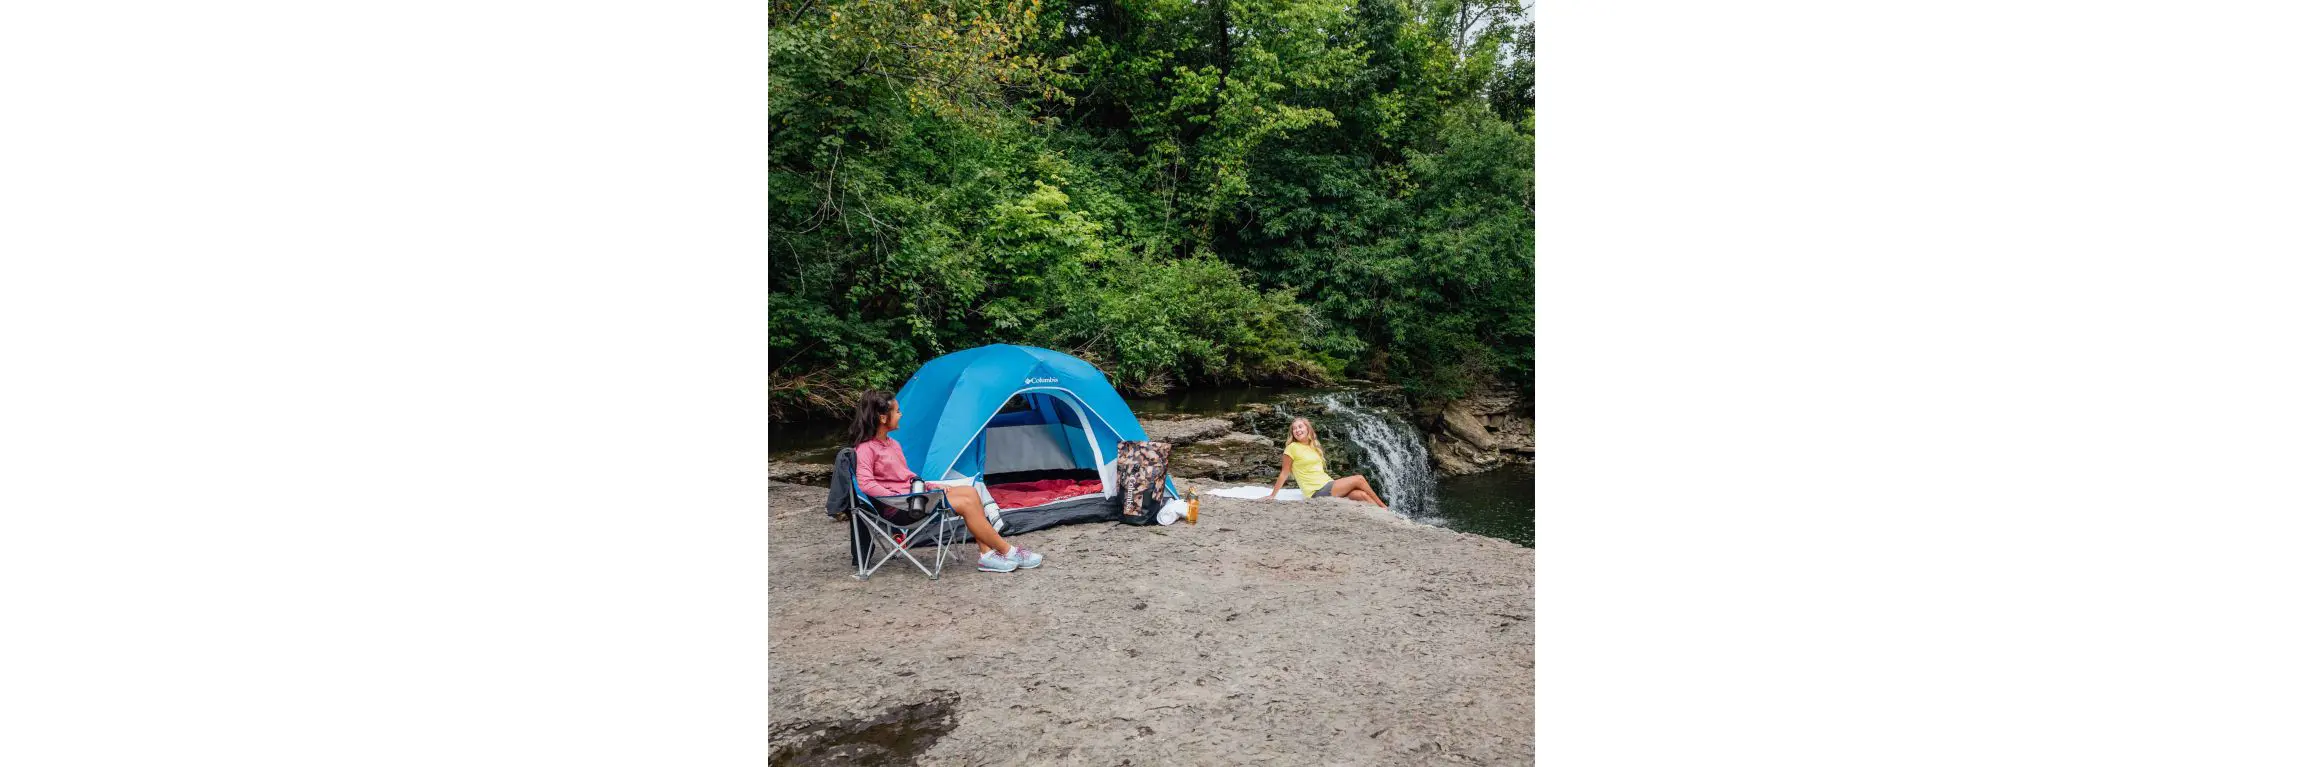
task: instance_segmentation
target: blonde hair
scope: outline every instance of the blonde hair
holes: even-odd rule
[[[1305,427],[1307,438],[1305,442],[1324,460],[1325,452],[1320,443],[1315,428],[1307,418],[1297,417],[1291,422],[1288,442],[1293,443],[1298,441],[1294,435],[1295,424],[1302,423]]]

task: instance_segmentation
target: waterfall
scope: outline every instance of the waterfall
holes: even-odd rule
[[[1430,458],[1421,434],[1411,425],[1386,411],[1364,409],[1355,394],[1326,394],[1318,400],[1328,408],[1325,416],[1309,416],[1318,428],[1332,435],[1322,440],[1334,452],[1354,457],[1353,465],[1371,480],[1372,486],[1394,512],[1410,519],[1427,520],[1436,512],[1436,479],[1430,469]],[[1285,424],[1297,416],[1280,403],[1275,403],[1275,413]],[[1331,463],[1329,474],[1339,475],[1338,467]]]
[[[1430,457],[1420,433],[1406,422],[1388,413],[1367,411],[1361,408],[1356,397],[1346,398],[1333,394],[1323,397],[1335,421],[1343,427],[1344,436],[1361,449],[1373,485],[1395,512],[1414,520],[1428,516],[1435,510],[1436,480],[1430,468]]]

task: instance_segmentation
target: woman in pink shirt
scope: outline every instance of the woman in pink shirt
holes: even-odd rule
[[[885,392],[869,391],[860,399],[849,436],[856,449],[856,484],[865,494],[893,509],[898,503],[885,497],[907,494],[911,482],[922,479],[907,466],[900,445],[887,434],[899,427],[901,413],[892,396]],[[1000,537],[987,520],[981,502],[971,485],[963,492],[945,494],[951,505],[962,517],[981,548],[978,566],[979,571],[1007,572],[1038,567],[1043,559],[1039,554],[1010,544]]]

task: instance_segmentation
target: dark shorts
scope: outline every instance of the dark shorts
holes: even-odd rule
[[[1323,485],[1308,496],[1312,498],[1330,497],[1334,482],[1331,482]]]
[[[908,525],[926,517],[926,510],[916,515],[907,508],[910,498],[899,496],[871,496],[878,506],[882,517],[901,525]],[[926,509],[934,509],[941,499],[939,495],[929,495],[927,499]]]

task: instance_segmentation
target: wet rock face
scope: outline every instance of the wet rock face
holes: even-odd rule
[[[1532,459],[1534,449],[1532,420],[1525,407],[1508,394],[1484,393],[1451,403],[1442,410],[1440,418],[1443,431],[1427,436],[1427,447],[1440,474],[1458,475],[1491,469],[1508,462],[1526,462]]]
[[[1493,451],[1496,447],[1496,440],[1489,434],[1487,425],[1483,419],[1473,414],[1459,403],[1443,410],[1441,421],[1449,434],[1481,451]]]
[[[1529,415],[1488,415],[1490,430],[1499,437],[1502,443],[1500,449],[1506,452],[1516,454],[1524,458],[1532,458],[1534,451],[1533,424]]]
[[[1281,453],[1278,444],[1269,438],[1250,433],[1226,432],[1220,436],[1176,448],[1170,459],[1170,475],[1182,478],[1205,478],[1223,480],[1268,480],[1277,475]]]
[[[771,767],[814,767],[818,765],[909,764],[955,728],[953,710],[960,697],[951,691],[935,690],[927,701],[891,707],[874,716],[848,720],[803,722],[778,725],[771,731]]]
[[[1443,475],[1458,475],[1490,470],[1508,463],[1528,463],[1532,457],[1532,444],[1502,444],[1498,449],[1481,450],[1449,434],[1435,434],[1428,436],[1427,448],[1432,457],[1436,472]]]
[[[1255,403],[1246,406],[1227,417],[1234,430],[1252,433],[1269,428],[1274,428],[1274,423],[1278,417],[1273,406],[1267,403]]]

